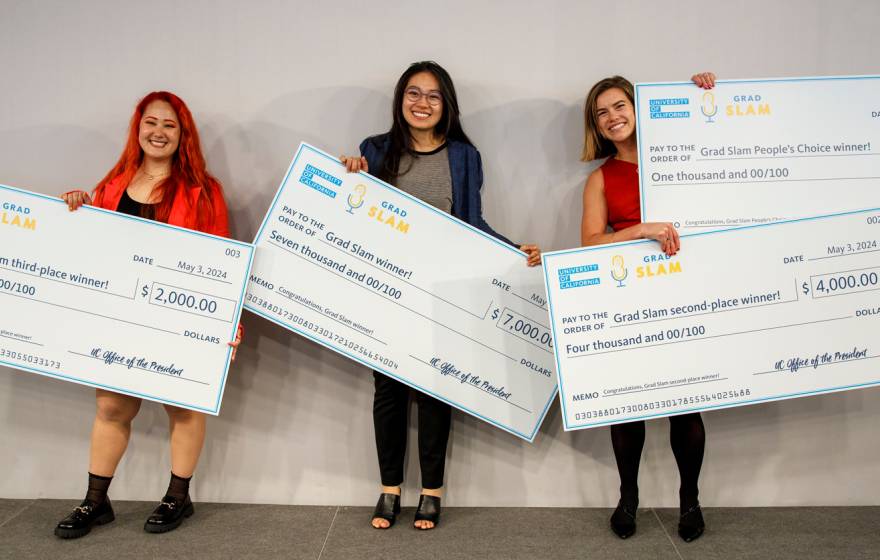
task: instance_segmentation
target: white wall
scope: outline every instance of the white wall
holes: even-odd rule
[[[582,183],[591,167],[579,162],[582,100],[591,83],[616,72],[638,81],[683,79],[708,68],[725,78],[878,73],[880,3],[873,0],[706,1],[355,1],[315,2],[293,1],[0,1],[0,182],[45,193],[92,187],[118,158],[132,106],[148,90],[171,89],[187,100],[199,124],[210,169],[226,186],[235,238],[251,240],[298,143],[305,140],[335,153],[353,153],[362,137],[388,129],[393,84],[408,62],[431,57],[451,71],[458,89],[465,127],[483,153],[486,181],[483,198],[487,220],[507,236],[555,249],[577,246]],[[371,421],[372,377],[365,368],[246,313],[246,338],[228,383],[221,417],[210,419],[207,445],[194,482],[194,497],[203,501],[315,504],[373,504],[378,480]],[[708,436],[701,500],[709,505],[880,504],[876,427],[880,418],[880,390],[867,390],[705,413]],[[616,502],[617,477],[606,428],[563,434],[558,406],[553,406],[535,443],[530,445],[461,413],[455,413],[447,475],[449,505],[609,506]],[[84,494],[94,397],[91,389],[0,367],[0,497],[80,497]],[[166,418],[160,406],[147,403],[135,422],[132,443],[110,491],[116,499],[157,499],[164,490],[169,470]],[[677,505],[677,474],[668,443],[668,421],[650,421],[641,477],[643,505]],[[413,503],[418,489],[417,453],[409,454],[405,503]]]

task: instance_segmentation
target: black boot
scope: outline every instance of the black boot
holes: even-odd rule
[[[59,538],[67,539],[78,538],[88,534],[94,525],[101,525],[109,523],[115,519],[115,515],[109,498],[105,498],[98,506],[86,499],[67,516],[61,521],[57,525],[54,532]]]
[[[680,515],[680,519],[678,527],[678,532],[681,538],[686,542],[690,542],[698,538],[703,534],[705,527],[704,521],[699,503]]]
[[[610,524],[613,532],[622,539],[626,539],[634,534],[636,530],[636,515],[638,504],[638,500],[625,502],[621,499],[610,519]]]

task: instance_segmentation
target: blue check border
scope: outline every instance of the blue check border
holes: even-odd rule
[[[219,415],[221,403],[230,366],[232,349],[228,346],[223,375],[220,380],[214,407],[210,408],[194,405],[190,403],[163,398],[156,395],[136,392],[113,386],[93,382],[69,375],[60,374],[47,370],[25,366],[0,359],[0,364],[16,369],[32,372],[51,377],[166,404],[172,405],[215,415]],[[179,231],[187,234],[206,238],[245,249],[249,253],[248,262],[233,318],[229,340],[234,340],[243,308],[245,293],[255,252],[253,244],[150,220],[92,206],[83,206],[79,211],[94,212],[110,216],[114,219],[129,220],[156,227]],[[0,190],[10,191],[20,195],[28,196],[59,204],[66,205],[64,201],[59,198],[0,184]]]
[[[544,268],[550,323],[553,336],[560,404],[562,411],[564,431],[567,431],[646,419],[664,417],[698,411],[702,411],[782,400],[798,397],[823,394],[880,385],[880,380],[862,384],[841,386],[815,391],[793,393],[771,397],[739,401],[717,405],[677,410],[673,412],[613,419],[608,421],[569,424],[565,401],[565,390],[561,374],[561,366],[553,303],[549,287],[550,283],[549,269],[551,259],[564,255],[602,251],[613,251],[618,247],[654,243],[654,241],[642,239],[633,241],[549,252],[542,255],[542,263]],[[880,212],[880,207],[770,223],[752,225],[712,231],[683,234],[682,238],[716,235],[726,235],[742,230],[782,226],[786,224],[824,220],[847,216],[863,215]]]
[[[642,152],[643,143],[641,137],[641,124],[646,115],[638,114],[641,92],[649,88],[656,88],[690,86],[696,87],[693,83],[689,82],[676,82],[636,83],[634,87],[635,93],[636,126],[639,165],[638,170],[639,176],[641,221],[646,221],[645,212],[646,204],[644,191],[640,186],[645,184],[643,173],[644,167],[644,156]],[[856,75],[852,76],[799,77],[785,78],[749,79],[716,80],[716,84],[751,84],[797,82],[880,80],[880,75]]]
[[[256,307],[245,302],[245,309],[359,363],[384,374],[404,384],[472,415],[490,424],[529,442],[533,442],[545,418],[550,406],[556,397],[557,389],[553,390],[539,417],[531,433],[524,433],[502,423],[484,416],[469,408],[417,385],[387,370],[367,362],[352,354],[326,343],[308,332],[295,326],[268,315]],[[525,257],[523,252],[468,224],[427,204],[422,201],[387,184],[366,173],[360,172],[361,177],[375,186],[380,187],[406,198],[411,202],[449,220],[456,225],[466,228],[505,249]],[[293,169],[304,152],[310,152],[318,155],[335,165],[340,165],[339,159],[304,142],[299,147],[279,187],[275,197],[254,239],[254,246],[259,242],[282,193],[288,184],[288,180]]]

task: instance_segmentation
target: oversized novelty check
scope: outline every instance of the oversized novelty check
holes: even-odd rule
[[[880,206],[880,76],[719,81],[713,90],[702,90],[690,83],[637,84],[636,91],[640,179],[643,221],[670,221],[683,232],[757,224]]]
[[[880,385],[880,208],[875,210],[682,236],[681,253],[669,259],[659,252],[656,242],[640,241],[550,253],[544,256],[565,429],[570,430],[636,420]]]
[[[551,336],[547,319],[542,276],[537,268],[528,269],[522,252],[366,174],[348,174],[336,158],[306,144],[301,144],[255,239],[258,256],[251,274],[245,306],[248,310],[531,442],[556,393]]]
[[[251,245],[88,206],[73,212],[59,199],[0,185],[0,364],[18,369],[216,415],[219,411],[232,350],[227,344],[235,336],[253,249]]]

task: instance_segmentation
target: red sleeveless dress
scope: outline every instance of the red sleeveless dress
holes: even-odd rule
[[[611,157],[600,168],[603,174],[605,195],[607,210],[607,222],[615,232],[640,223],[640,199],[638,169],[636,164],[619,160]]]

